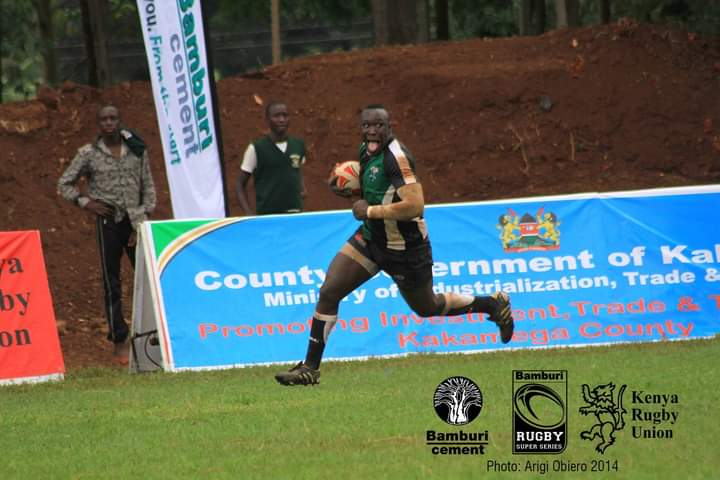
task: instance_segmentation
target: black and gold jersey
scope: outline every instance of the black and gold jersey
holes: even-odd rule
[[[417,183],[415,171],[415,161],[410,152],[398,140],[391,138],[387,145],[379,152],[372,156],[368,154],[365,142],[360,147],[360,160],[361,170],[360,174],[362,195],[369,205],[387,205],[401,201],[397,192],[402,186]],[[423,217],[417,217],[410,220],[369,219],[364,222],[362,229],[364,238],[390,250],[405,250],[421,244],[428,241],[426,225]]]

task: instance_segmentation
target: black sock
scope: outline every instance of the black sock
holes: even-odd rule
[[[449,316],[464,315],[462,314],[472,313],[473,311],[472,307],[473,307],[474,302],[462,307],[458,307],[449,309],[444,315]]]
[[[494,298],[490,296],[476,296],[472,304],[472,311],[475,313],[484,313],[488,314],[493,313],[496,305],[496,302]]]
[[[489,314],[493,312],[495,307],[495,300],[489,296],[476,296],[472,303],[463,307],[453,308],[448,311],[445,315],[451,316],[454,315],[460,315],[468,313],[482,313]]]
[[[324,333],[326,322],[313,317],[312,322],[310,335],[306,357],[305,364],[309,367],[316,370],[319,368],[325,348]]]

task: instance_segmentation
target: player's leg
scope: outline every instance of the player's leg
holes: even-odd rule
[[[384,253],[376,254],[382,267],[389,272],[396,282],[403,297],[411,308],[420,316],[447,315],[459,315],[467,313],[484,313],[489,315],[490,320],[497,324],[500,330],[501,342],[506,343],[511,340],[514,329],[509,296],[503,292],[497,292],[489,296],[474,296],[459,294],[452,292],[435,294],[432,289],[432,251],[429,244],[416,247],[400,255]]]
[[[332,261],[328,269],[325,280],[321,288],[319,297],[313,317],[305,361],[299,363],[289,371],[279,373],[275,377],[278,382],[284,385],[311,385],[317,383],[320,375],[319,368],[329,335],[335,325],[340,301],[379,271],[378,266],[371,260],[363,242],[352,237],[341,249]]]
[[[319,297],[313,317],[305,364],[314,369],[318,370],[328,337],[337,322],[337,317],[340,301],[378,272],[378,266],[352,244],[347,241],[332,261],[328,269],[325,280],[319,292]]]
[[[432,257],[432,248],[428,242],[403,251],[395,251],[381,248],[375,245],[370,245],[370,249],[381,268],[389,274],[396,283],[401,294],[413,311],[419,315],[425,317],[444,314],[446,307],[445,295],[437,295],[433,292]]]
[[[417,283],[408,285],[407,282],[398,282],[398,288],[402,296],[410,308],[418,315],[422,317],[427,317],[439,315],[444,315],[445,305],[445,299],[444,295],[438,295],[433,292],[432,287],[432,277],[420,283]]]
[[[490,320],[497,324],[500,331],[500,335],[502,343],[508,343],[512,338],[514,330],[514,322],[510,302],[510,298],[508,294],[504,292],[496,292],[488,296],[477,296],[473,297],[452,293],[445,294],[449,307],[446,307],[447,311],[446,315],[457,315],[465,313],[483,313],[488,314]]]
[[[435,294],[432,290],[432,281],[430,280],[421,285],[407,286],[402,286],[398,283],[399,290],[408,305],[419,315],[425,317],[437,315],[451,316],[472,313],[484,313],[489,315],[489,319],[498,325],[502,342],[507,343],[511,340],[514,329],[514,324],[511,312],[509,296],[503,292],[497,292],[489,296],[472,296],[457,294],[452,292],[439,294]]]

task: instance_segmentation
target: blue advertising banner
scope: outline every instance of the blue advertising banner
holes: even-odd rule
[[[500,344],[496,326],[478,313],[451,317],[420,318],[407,307],[393,281],[381,272],[344,299],[324,357],[330,360],[427,352],[471,352],[496,349],[570,346],[683,339],[713,336],[720,331],[720,186],[532,198],[426,207],[426,217],[433,248],[435,290],[485,296],[502,289],[510,294],[517,331],[509,345]],[[304,357],[312,314],[329,262],[358,226],[350,211],[327,212],[189,222],[150,222],[145,226],[154,248],[152,264],[158,280],[162,328],[167,339],[165,359],[169,370],[224,367],[296,361]]]

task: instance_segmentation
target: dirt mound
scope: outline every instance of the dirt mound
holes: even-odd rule
[[[428,204],[541,195],[716,183],[720,180],[720,40],[624,20],[614,25],[553,32],[534,38],[489,39],[365,50],[307,57],[251,75],[223,79],[217,83],[231,215],[241,214],[233,189],[246,143],[263,133],[262,109],[252,97],[286,99],[292,113],[291,131],[306,138],[310,157],[305,171],[309,210],[349,208],[349,200],[334,196],[325,185],[326,174],[335,162],[354,158],[359,139],[358,113],[366,103],[385,103],[392,115],[394,132],[416,156]],[[40,229],[57,317],[63,326],[62,342],[67,368],[110,363],[110,347],[104,339],[99,263],[91,217],[62,201],[56,194],[56,179],[81,144],[95,136],[95,112],[100,103],[111,102],[119,106],[127,124],[142,133],[148,142],[160,200],[154,219],[170,218],[171,211],[150,84],[126,83],[101,91],[68,83],[56,91],[45,90],[37,101],[0,106],[0,201],[5,206],[0,215],[3,230]],[[125,283],[129,298],[132,278],[127,267]]]

